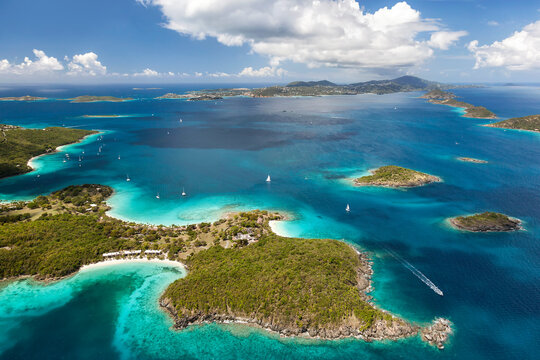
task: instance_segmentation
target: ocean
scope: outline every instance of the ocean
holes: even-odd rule
[[[427,324],[437,317],[446,317],[454,323],[454,333],[442,352],[416,339],[367,343],[361,340],[318,341],[283,338],[243,325],[205,325],[178,331],[171,329],[172,321],[160,310],[156,299],[169,283],[185,275],[185,271],[162,264],[128,264],[84,270],[71,278],[47,285],[25,280],[0,285],[0,359],[489,359],[534,359],[540,351],[540,134],[483,127],[487,120],[464,118],[460,109],[426,103],[418,92],[383,95],[370,95],[258,99],[239,97],[214,101],[154,100],[167,92],[184,92],[194,86],[163,86],[159,89],[134,90],[131,86],[67,86],[1,87],[0,96],[37,95],[54,99],[37,102],[0,102],[0,122],[28,127],[62,126],[101,130],[79,144],[63,147],[60,152],[34,159],[32,173],[0,180],[0,200],[29,199],[73,184],[98,183],[113,186],[115,193],[109,202],[112,217],[152,224],[185,224],[217,220],[225,213],[254,209],[278,210],[290,213],[292,220],[275,224],[274,230],[285,236],[340,239],[370,253],[374,262],[373,295],[378,306],[417,324]],[[540,113],[540,86],[490,86],[453,91],[465,102],[486,106],[502,119]],[[351,186],[348,179],[390,163],[441,176],[443,182],[405,190]],[[509,233],[466,233],[449,228],[446,218],[490,210],[523,219],[525,230]],[[71,103],[60,99],[86,94],[132,97],[136,100],[120,103]],[[458,161],[459,156],[488,160],[486,165]],[[84,115],[122,115],[117,117],[88,117]],[[440,297],[429,284],[445,292]],[[61,161],[69,152],[71,161]],[[264,182],[268,174],[273,182]]]

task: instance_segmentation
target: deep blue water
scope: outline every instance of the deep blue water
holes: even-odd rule
[[[424,102],[417,93],[301,98],[233,98],[212,102],[189,102],[178,100],[152,100],[154,96],[187,88],[136,90],[123,86],[1,89],[0,96],[31,94],[59,98],[90,94],[136,97],[135,102],[75,104],[64,101],[0,102],[0,122],[31,127],[61,125],[103,130],[103,134],[34,161],[35,172],[0,181],[0,200],[27,199],[73,184],[100,183],[113,186],[117,192],[110,201],[113,216],[140,222],[178,224],[215,220],[226,212],[258,208],[288,211],[296,220],[275,225],[277,231],[290,236],[340,238],[370,252],[374,260],[374,296],[378,305],[413,322],[425,323],[440,315],[452,319],[456,330],[445,351],[438,351],[416,339],[393,342],[366,343],[358,340],[328,342],[279,339],[264,332],[239,326],[204,326],[181,332],[170,331],[170,321],[157,307],[156,299],[167,284],[182,274],[160,265],[141,264],[85,272],[50,287],[20,281],[0,290],[0,359],[99,358],[104,359],[238,358],[283,359],[331,358],[338,359],[533,359],[540,350],[540,152],[540,135],[478,126],[488,121],[460,117],[460,110]],[[488,107],[503,118],[540,113],[540,87],[489,87],[454,91],[465,101]],[[403,190],[352,187],[345,179],[386,164],[396,164],[437,175],[445,181],[419,188]],[[497,234],[475,234],[456,231],[446,226],[445,218],[487,210],[499,211],[524,220],[525,231]],[[413,273],[416,268],[444,292],[442,298]],[[456,161],[460,155],[488,160],[488,165]],[[113,115],[126,115],[118,118],[87,118],[83,115]],[[67,151],[72,161],[61,162]],[[264,181],[268,173],[273,178],[270,185]],[[343,211],[349,202],[351,213]],[[183,188],[189,197],[180,197]]]

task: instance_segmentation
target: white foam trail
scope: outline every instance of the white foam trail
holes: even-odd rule
[[[443,291],[438,288],[432,281],[419,270],[416,268],[406,260],[402,258],[394,252],[390,250],[387,251],[395,258],[399,261],[410,271],[418,278],[429,287],[436,293],[441,296],[443,296]]]

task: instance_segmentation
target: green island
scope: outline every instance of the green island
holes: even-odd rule
[[[485,125],[483,126],[511,129],[525,130],[528,131],[540,132],[540,115],[530,115],[528,116],[513,118],[494,123]]]
[[[358,186],[374,186],[393,187],[395,188],[400,187],[415,187],[424,185],[435,182],[439,182],[442,180],[435,176],[398,166],[392,165],[387,165],[371,171],[372,175],[362,176],[353,180],[353,183]]]
[[[224,97],[244,96],[257,98],[264,97],[273,97],[314,96],[337,95],[380,94],[378,95],[400,92],[423,91],[427,91],[435,89],[446,89],[466,87],[472,86],[454,85],[450,85],[433,82],[412,76],[403,76],[395,79],[385,80],[378,80],[341,85],[336,84],[326,80],[318,81],[298,81],[292,82],[286,85],[279,85],[260,88],[249,89],[245,88],[231,88],[211,89],[196,91],[192,91],[186,94],[180,94],[168,93],[155,99],[180,99],[203,100],[213,100]]]
[[[436,104],[447,105],[452,107],[456,107],[465,109],[464,117],[472,118],[487,119],[493,119],[497,117],[494,113],[482,106],[475,106],[471,104],[464,102],[456,100],[455,94],[439,89],[434,89],[425,94],[421,98],[427,99],[431,103]]]
[[[28,164],[29,160],[33,157],[49,153],[54,152],[57,147],[77,142],[89,135],[98,133],[95,131],[57,127],[51,127],[43,129],[29,129],[11,125],[0,124],[0,178],[22,174],[33,170]]]
[[[243,322],[278,332],[283,335],[331,339],[354,336],[369,341],[419,336],[427,342],[442,349],[452,331],[451,322],[439,317],[426,326],[411,324],[374,306],[368,293],[371,289],[371,264],[365,253],[359,253],[347,244],[334,240],[284,238],[273,233],[269,225],[270,221],[283,219],[281,214],[257,210],[229,215],[213,223],[205,223],[183,226],[156,226],[126,222],[106,216],[106,200],[114,191],[108,186],[88,184],[69,187],[46,196],[40,196],[29,202],[14,202],[0,205],[0,279],[13,279],[30,276],[40,280],[54,280],[73,274],[83,266],[107,259],[151,257],[182,261],[189,271],[187,276],[172,283],[160,298],[160,305],[173,316],[177,328],[183,328],[191,324],[214,322]]]
[[[32,101],[47,100],[47,98],[43,97],[38,97],[27,95],[23,96],[17,97],[2,97],[1,96],[0,101]]]
[[[67,100],[69,100],[73,103],[99,102],[120,102],[133,100],[133,98],[121,98],[110,96],[100,96],[82,95],[84,96],[80,96],[73,98]]]
[[[511,218],[504,214],[493,212],[486,212],[467,216],[461,216],[449,219],[452,226],[461,230],[465,230],[473,232],[500,232],[513,231],[521,229],[521,222],[519,219]]]
[[[467,157],[459,157],[457,158],[459,161],[468,162],[482,164],[488,163],[488,161],[480,159],[473,158]]]
[[[233,90],[232,88],[230,92],[226,92],[219,90],[208,90],[200,92],[193,92],[186,94],[182,94],[168,93],[164,95],[154,98],[157,99],[186,99],[189,101],[209,101],[223,99],[223,96],[237,96],[242,95]]]

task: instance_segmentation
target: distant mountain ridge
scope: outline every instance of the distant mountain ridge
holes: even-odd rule
[[[292,82],[286,85],[286,87],[300,87],[321,86],[340,86],[327,80],[322,80],[320,81],[307,81],[309,82],[302,81],[298,81]]]
[[[334,83],[327,80],[313,81],[295,81],[285,85],[268,86],[268,87],[249,89],[239,89],[235,88],[227,89],[220,89],[193,91],[186,95],[168,94],[158,98],[184,98],[189,97],[193,100],[212,100],[223,97],[239,96],[260,97],[266,97],[283,96],[287,97],[296,96],[314,96],[337,95],[379,94],[378,95],[402,92],[421,91],[444,90],[473,86],[445,84],[426,80],[418,77],[406,75],[394,79],[384,80],[376,80],[340,85]]]
[[[345,85],[338,85],[327,80],[315,81],[294,81],[284,86],[287,87],[313,87],[317,86],[322,87],[339,87],[351,89],[360,92],[370,92],[381,93],[408,91],[443,89],[451,87],[450,85],[443,84],[427,80],[414,76],[406,75],[394,79],[384,80],[375,80],[353,83]]]

